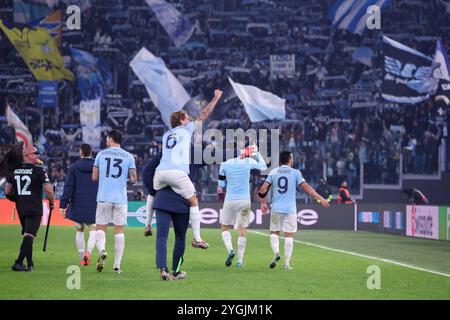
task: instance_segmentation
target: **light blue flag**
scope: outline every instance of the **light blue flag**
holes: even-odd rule
[[[254,86],[240,84],[233,81],[229,78],[230,83],[239,99],[242,103],[249,117],[251,122],[257,122],[267,120],[285,120],[286,116],[286,109],[285,111],[286,100],[279,97],[269,92],[260,89]]]
[[[138,78],[145,86],[153,102],[160,112],[164,122],[170,129],[170,117],[171,113],[181,110],[183,107],[191,98],[184,88],[171,72],[167,68],[164,62],[161,58],[155,56],[145,48],[142,48],[130,63],[132,69]]]
[[[30,22],[44,17],[49,14],[51,10],[46,0],[37,0],[33,1],[21,0],[14,0],[13,6],[14,14],[14,23],[20,23],[25,24]]]
[[[89,53],[78,49],[71,48],[71,54],[73,59],[73,63],[75,68],[81,97],[84,100],[92,100],[103,97],[112,86],[112,72],[104,59],[95,57]]]
[[[329,9],[329,18],[331,19],[334,26],[341,29],[345,29],[352,33],[361,34],[367,29],[366,27],[369,16],[367,12],[368,7],[372,5],[377,5],[381,9],[387,7],[393,0],[337,0],[333,6]]]
[[[192,35],[195,27],[177,10],[170,4],[167,3],[163,0],[145,0],[155,14],[161,24],[177,47],[182,46]]]

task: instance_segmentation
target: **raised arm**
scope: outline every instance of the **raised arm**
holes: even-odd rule
[[[200,116],[195,120],[202,121],[203,121],[207,119],[215,107],[217,103],[222,95],[222,91],[218,90],[215,90],[214,92],[215,96],[214,97],[208,105],[204,108],[200,114]]]
[[[267,165],[264,159],[260,153],[258,152],[257,151],[256,156],[257,162],[253,165],[253,169],[261,170],[262,171],[267,169]]]
[[[319,200],[322,206],[326,208],[329,208],[330,206],[329,202],[325,199],[312,188],[308,183],[304,182],[300,185],[300,187],[301,189],[311,196]]]

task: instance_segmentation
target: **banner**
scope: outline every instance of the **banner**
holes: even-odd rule
[[[412,104],[420,102],[428,98],[429,94],[428,80],[432,72],[431,66],[433,62],[431,58],[418,51],[408,47],[383,35],[384,69],[384,75],[382,89],[382,97],[387,100],[399,103],[408,103]]]
[[[104,59],[95,57],[89,53],[78,49],[70,48],[73,61],[74,69],[75,69],[80,92],[82,100],[91,100],[104,97],[104,96],[112,86],[112,72]]]
[[[68,80],[73,81],[74,79],[72,72],[64,67],[64,61],[57,48],[55,40],[50,35],[47,30],[40,28],[34,30],[27,28],[20,30],[16,28],[12,29],[5,27],[2,20],[0,20],[0,27],[4,32],[22,57],[26,64],[37,80]]]
[[[329,17],[335,27],[346,30],[352,33],[361,34],[366,30],[367,22],[370,15],[366,13],[369,6],[376,5],[381,9],[383,9],[389,5],[393,0],[337,0],[333,6],[329,9]]]
[[[0,199],[0,225],[20,225],[20,223],[17,211],[15,212],[15,216],[13,220],[13,211],[15,207],[15,203],[5,199]],[[74,222],[67,219],[62,218],[59,212],[59,207],[60,201],[55,199],[55,206],[52,213],[51,226],[75,226]],[[48,221],[49,209],[47,200],[42,200],[43,212],[43,216],[41,221],[41,225],[46,226]]]
[[[145,0],[155,14],[157,18],[174,43],[177,47],[181,46],[189,40],[193,33],[195,28],[183,15],[170,4],[163,0]]]
[[[101,102],[100,98],[95,100],[87,101],[81,101],[80,104],[80,124],[81,122],[83,141],[90,144],[91,144],[94,149],[99,149],[101,141],[101,125],[100,118],[101,106]]]
[[[18,142],[22,141],[24,142],[24,146],[30,146],[34,143],[33,142],[32,136],[28,129],[25,125],[15,113],[14,113],[9,105],[7,105],[6,110],[6,116],[8,125],[14,128],[15,130],[16,138]]]
[[[291,54],[289,55],[270,55],[270,76],[273,77],[281,76],[284,77],[293,77],[295,74],[295,54]]]
[[[56,108],[58,101],[58,81],[51,81],[41,80],[43,81],[39,81],[39,86],[38,105],[44,108]]]
[[[228,78],[237,96],[243,104],[251,122],[257,122],[267,120],[285,120],[286,116],[286,109],[285,111],[286,100],[279,97],[269,92],[260,89],[254,86],[240,84],[232,81],[232,79]]]
[[[164,123],[170,128],[170,117],[171,113],[181,110],[183,107],[190,99],[189,95],[181,84],[165,65],[164,61],[160,58],[155,56],[145,48],[142,48],[130,63],[132,69],[140,81],[143,83],[153,102],[160,112]]]
[[[307,205],[298,203],[297,207],[298,211],[297,216],[298,229],[329,229],[354,230],[354,205],[336,205],[328,209],[326,209],[319,205]],[[220,228],[219,217],[223,207],[223,202],[210,202],[206,203],[200,203],[200,212],[202,228]],[[145,227],[146,221],[146,213],[145,202],[131,201],[128,204],[128,226]],[[250,220],[249,229],[269,229],[270,223],[270,215],[263,215],[260,209],[260,203],[252,203],[249,222]],[[156,222],[154,217],[151,224]]]
[[[405,225],[406,213],[406,206],[402,204],[357,204],[357,230],[370,231],[402,235],[405,235],[406,231]]]
[[[46,0],[14,0],[13,8],[14,16],[14,22],[19,23],[26,24],[37,19],[43,18],[49,14],[51,10]]]
[[[439,239],[439,207],[435,206],[422,206],[408,205],[406,211],[406,236],[425,238],[432,239]]]
[[[35,28],[40,27],[47,30],[49,33],[55,40],[59,49],[61,47],[62,37],[62,18],[61,9],[54,12],[43,18],[38,19],[29,23],[29,27]]]

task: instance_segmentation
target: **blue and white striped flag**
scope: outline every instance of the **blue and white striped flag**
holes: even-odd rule
[[[177,10],[170,4],[163,0],[145,0],[155,14],[161,24],[177,47],[181,46],[189,40],[193,33],[195,28],[188,19],[187,19]]]
[[[369,16],[367,12],[368,7],[372,5],[376,5],[382,9],[388,6],[393,0],[337,0],[335,4],[330,8],[329,14],[329,18],[331,19],[334,26],[341,29],[345,29],[352,33],[361,34],[365,31],[367,22]]]
[[[191,98],[184,88],[166,66],[164,62],[161,58],[155,56],[145,48],[142,48],[130,63],[132,69],[138,78],[145,86],[153,102],[160,112],[164,122],[170,129],[170,117],[171,113],[182,109],[183,107]]]

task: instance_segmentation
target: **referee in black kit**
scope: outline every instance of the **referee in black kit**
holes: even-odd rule
[[[32,258],[33,242],[39,229],[43,213],[42,200],[43,191],[45,191],[50,207],[53,208],[54,204],[54,192],[46,172],[43,167],[39,166],[40,162],[38,151],[34,146],[29,146],[24,148],[22,154],[23,158],[23,162],[15,167],[7,177],[7,181],[5,189],[5,194],[8,199],[15,202],[22,228],[23,239],[18,258],[12,267],[13,271],[34,271],[34,266]],[[25,258],[27,259],[27,266],[22,265]]]

